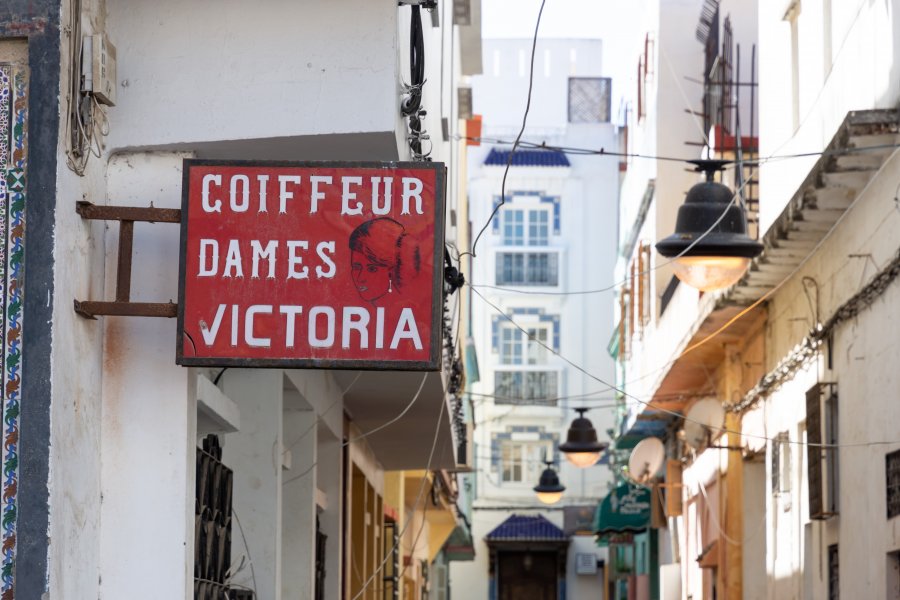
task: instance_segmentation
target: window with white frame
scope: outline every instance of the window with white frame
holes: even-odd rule
[[[521,326],[521,329],[512,323],[505,323],[501,325],[500,349],[500,363],[504,365],[539,365],[548,363],[550,353],[548,349],[552,343],[553,322],[540,322]]]
[[[501,225],[501,244],[507,246],[545,246],[549,244],[552,224],[551,210],[549,206],[522,207],[516,206],[504,206],[500,213]]]
[[[500,478],[502,483],[529,483],[536,482],[539,478],[543,468],[543,461],[548,457],[552,457],[553,447],[551,441],[502,441],[501,446]]]

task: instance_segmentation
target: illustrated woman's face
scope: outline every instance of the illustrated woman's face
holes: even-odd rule
[[[391,286],[389,266],[383,263],[375,262],[363,252],[351,251],[351,262],[352,278],[361,298],[369,302],[373,302],[387,294]]]

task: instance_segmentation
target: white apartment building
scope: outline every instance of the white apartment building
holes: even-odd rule
[[[520,127],[528,89],[532,39],[496,39],[484,41],[484,75],[473,78],[474,112],[483,118],[482,147],[470,149],[469,180],[472,239],[484,228],[472,259],[472,331],[479,362],[480,382],[468,385],[475,414],[473,535],[476,561],[451,565],[451,588],[455,597],[518,597],[567,598],[602,597],[604,571],[596,565],[605,555],[591,535],[594,507],[607,492],[609,473],[603,463],[583,470],[569,464],[558,450],[577,407],[585,407],[602,441],[613,423],[613,392],[602,382],[613,382],[613,362],[606,350],[612,331],[613,292],[571,294],[611,287],[616,248],[618,164],[615,158],[566,154],[558,151],[519,147],[506,177],[506,203],[499,207],[502,184],[512,142]],[[610,79],[604,77],[600,40],[539,39],[534,59],[534,87],[524,140],[552,145],[615,150],[617,133],[610,121]],[[566,490],[560,503],[548,506],[539,503],[532,488],[537,484],[546,460],[552,462]]]

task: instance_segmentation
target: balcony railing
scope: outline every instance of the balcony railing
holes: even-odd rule
[[[533,287],[538,286],[555,287],[559,285],[559,275],[560,253],[559,249],[553,249],[526,247],[506,247],[497,251],[496,258],[496,285]]]
[[[558,370],[549,370],[544,367],[536,368],[526,367],[505,366],[495,371],[494,399],[496,404],[522,404],[544,406],[556,406],[559,395],[559,384],[560,374]]]

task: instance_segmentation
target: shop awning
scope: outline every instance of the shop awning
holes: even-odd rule
[[[616,488],[608,494],[596,509],[594,527],[595,533],[601,537],[611,534],[634,533],[639,533],[644,531],[649,527],[651,519],[651,489],[627,483]]]

